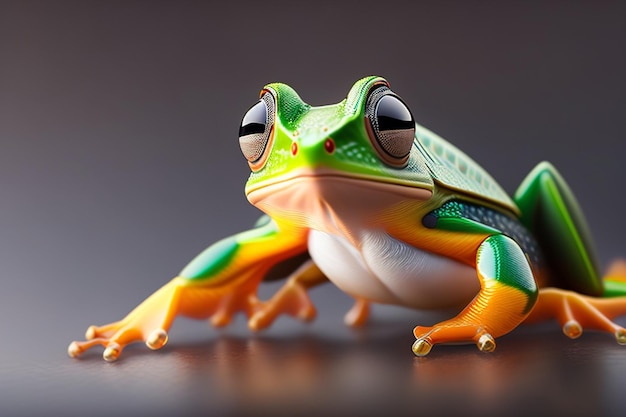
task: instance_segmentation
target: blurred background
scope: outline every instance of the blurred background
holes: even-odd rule
[[[64,353],[70,341],[82,338],[86,326],[117,320],[183,268],[187,262],[212,242],[253,225],[259,213],[242,194],[249,169],[238,148],[237,132],[241,118],[267,82],[287,82],[312,106],[340,102],[357,79],[370,74],[383,75],[411,108],[416,120],[464,150],[491,173],[511,194],[534,165],[544,159],[553,162],[570,184],[587,215],[603,265],[626,252],[626,233],[623,154],[626,149],[626,2],[369,1],[251,2],[155,1],[4,1],[0,2],[0,334],[0,415],[200,414],[231,415],[385,414],[516,413],[547,410],[556,415],[616,415],[622,402],[626,352],[605,335],[587,334],[575,341],[565,340],[556,325],[527,327],[501,339],[494,355],[479,355],[474,347],[437,347],[426,360],[412,358],[412,326],[438,319],[432,314],[376,306],[371,324],[359,332],[343,328],[342,317],[351,300],[330,286],[313,290],[320,317],[312,326],[281,318],[269,332],[250,336],[242,319],[219,333],[200,322],[177,320],[167,348],[154,354],[141,346],[127,349],[118,364],[103,363],[100,349],[74,361]]]

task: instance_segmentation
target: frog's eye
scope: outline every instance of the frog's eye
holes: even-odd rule
[[[239,142],[241,150],[245,158],[252,164],[260,164],[271,136],[274,119],[274,101],[271,93],[267,93],[262,96],[260,100],[247,111],[242,120],[239,131]]]
[[[401,99],[394,94],[386,87],[380,87],[370,93],[366,107],[366,114],[369,122],[370,134],[373,144],[383,161],[392,166],[404,166],[408,159],[414,141],[415,131],[415,122],[410,111]]]

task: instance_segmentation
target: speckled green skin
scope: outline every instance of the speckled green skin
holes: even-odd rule
[[[302,168],[323,166],[341,172],[349,173],[355,177],[368,178],[376,181],[400,184],[429,189],[433,189],[433,180],[425,164],[419,156],[415,148],[407,166],[400,170],[390,167],[382,162],[371,146],[363,121],[363,109],[365,105],[366,93],[375,83],[386,83],[381,77],[367,77],[357,82],[350,91],[346,99],[337,104],[318,107],[313,107],[303,102],[292,88],[284,84],[276,83],[267,85],[264,90],[271,90],[279,104],[274,127],[274,142],[271,154],[261,170],[251,173],[246,186],[246,193],[264,183],[270,183],[279,176]],[[328,137],[333,137],[336,148],[332,155],[327,153],[319,143]],[[299,155],[306,155],[306,159],[291,159],[291,147],[295,137],[298,137]]]

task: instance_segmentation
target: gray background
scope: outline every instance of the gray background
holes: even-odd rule
[[[274,81],[290,83],[308,103],[319,105],[341,101],[355,80],[370,73],[385,76],[412,109],[416,119],[472,155],[511,193],[537,161],[552,160],[572,186],[589,218],[602,263],[626,253],[626,223],[623,219],[626,86],[626,8],[624,2],[385,2],[232,2],[152,1],[0,2],[0,375],[0,415],[195,415],[292,415],[356,413],[374,415],[475,413],[508,415],[544,411],[557,415],[617,414],[622,406],[626,352],[607,336],[590,333],[575,341],[565,339],[554,324],[525,327],[500,339],[495,354],[482,356],[471,346],[437,347],[427,359],[415,359],[410,352],[412,326],[441,318],[434,314],[378,307],[369,326],[358,332],[343,328],[341,318],[350,300],[330,286],[312,291],[320,319],[308,326],[284,317],[268,332],[250,336],[241,319],[225,331],[213,331],[204,322],[177,320],[167,348],[154,354],[141,346],[127,349],[119,363],[103,363],[100,350],[73,361],[65,355],[66,344],[81,337],[88,324],[115,321],[175,274],[207,244],[252,225],[259,212],[247,203],[242,190],[249,171],[236,143],[239,121],[264,84]]]

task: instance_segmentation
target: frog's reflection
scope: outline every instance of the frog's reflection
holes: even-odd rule
[[[337,412],[356,411],[369,415],[386,415],[393,409],[395,414],[419,410],[433,416],[459,411],[466,415],[483,413],[525,414],[530,411],[553,410],[568,412],[572,415],[593,414],[602,402],[602,363],[591,351],[581,351],[580,347],[588,343],[577,344],[554,332],[554,328],[524,331],[519,335],[509,335],[499,340],[498,350],[491,354],[480,353],[474,346],[442,346],[425,358],[414,358],[410,350],[412,336],[403,325],[381,337],[375,335],[375,327],[363,330],[354,340],[337,339],[308,334],[291,338],[253,337],[221,337],[210,343],[178,348],[173,353],[178,369],[186,369],[186,381],[194,390],[203,389],[215,396],[235,410],[243,413],[270,414],[298,406],[308,415],[332,406]]]

